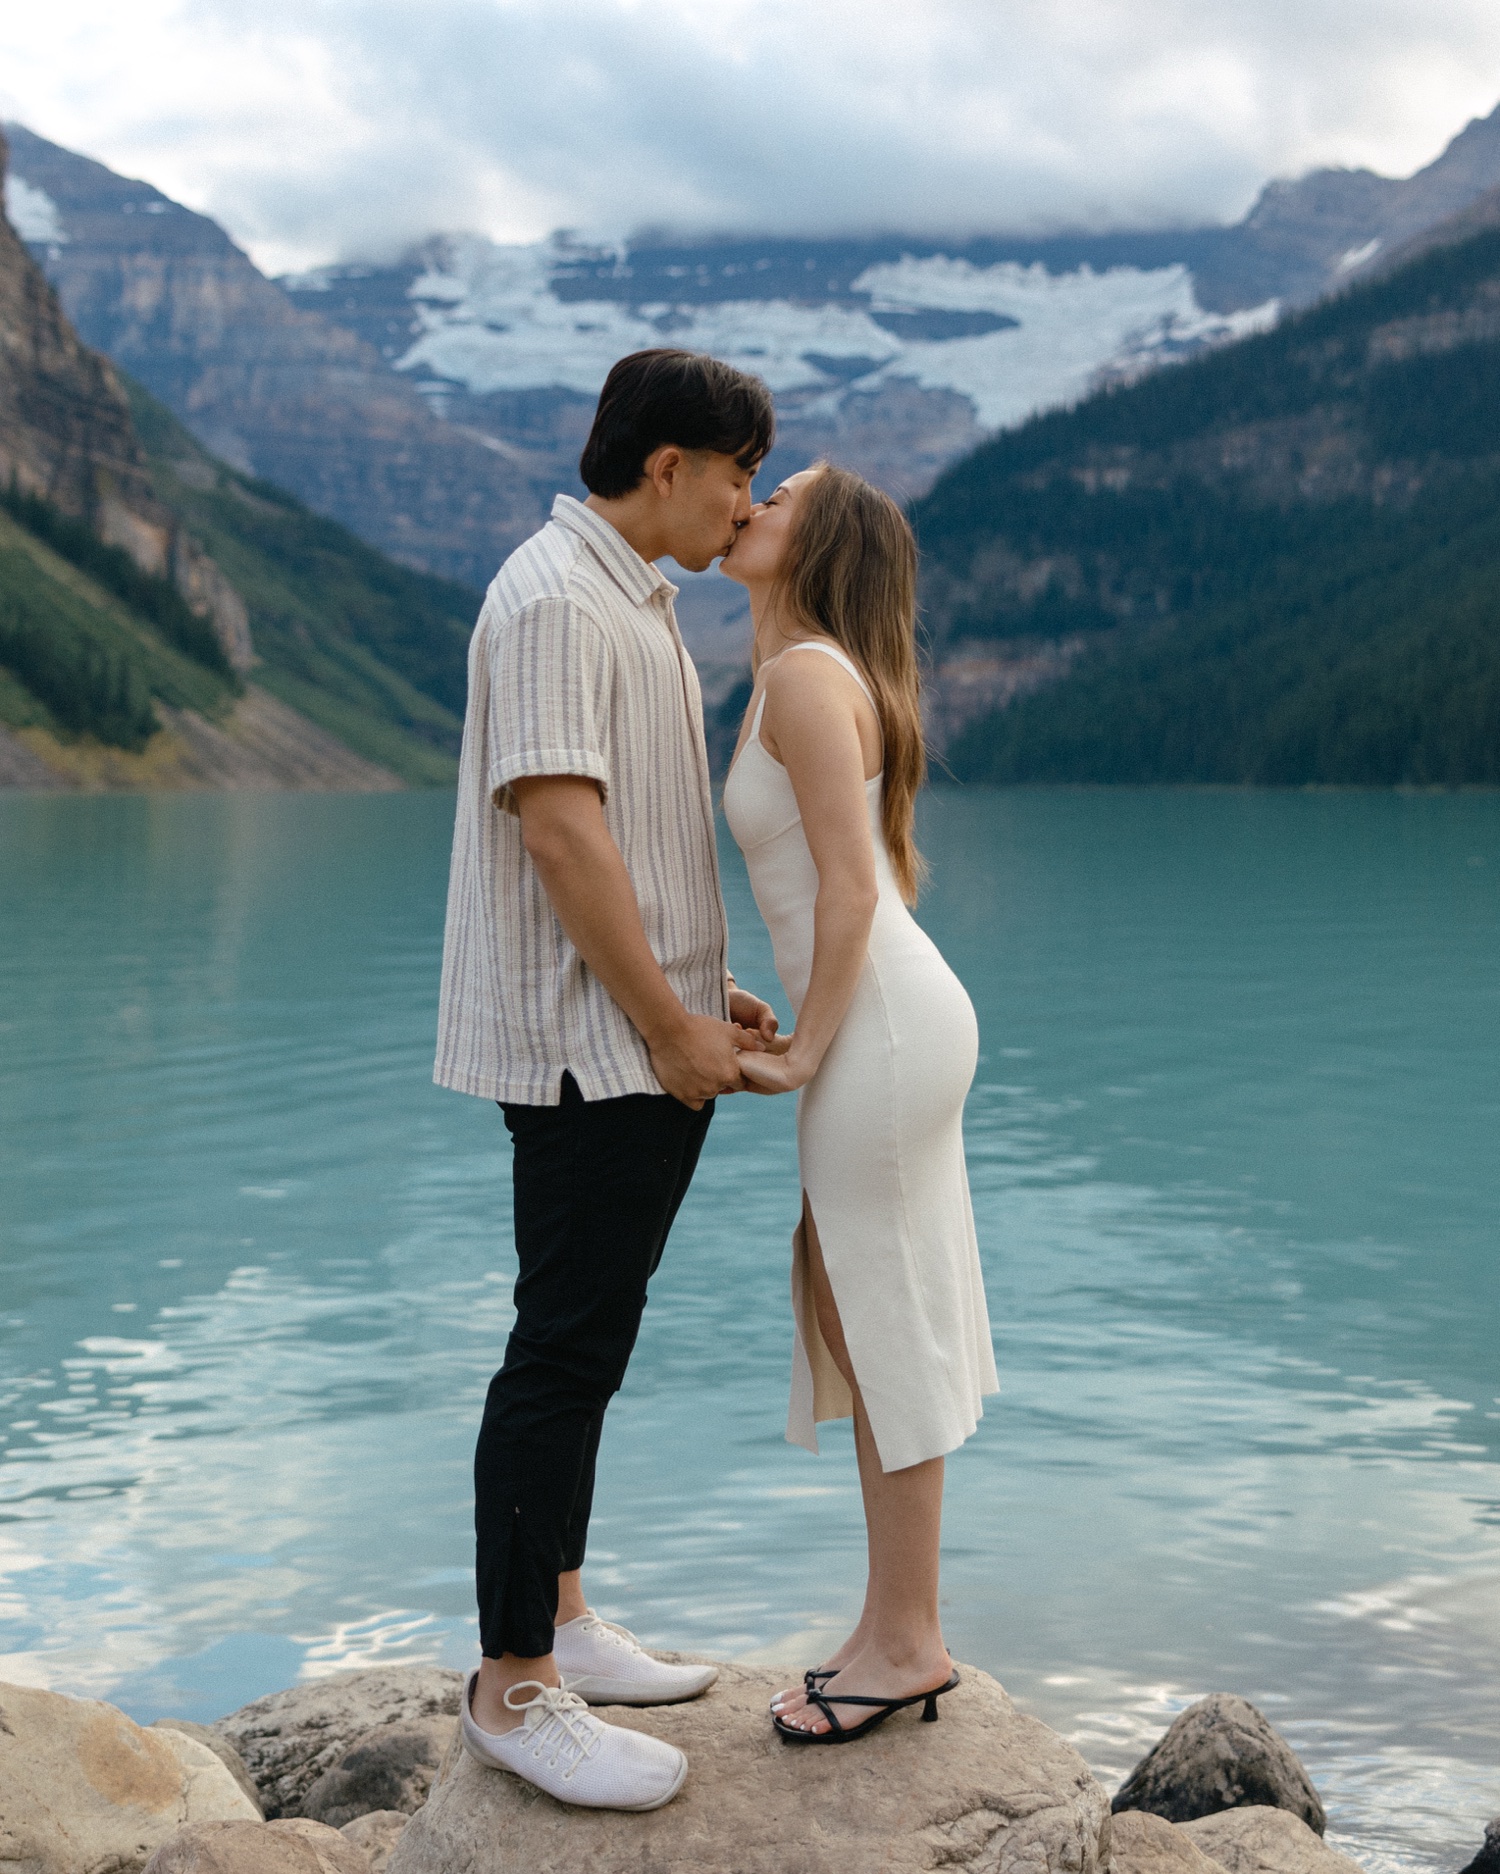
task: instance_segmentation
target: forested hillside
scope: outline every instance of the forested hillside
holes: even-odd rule
[[[469,588],[397,565],[334,522],[315,515],[284,491],[231,470],[207,453],[162,405],[127,380],[126,387],[159,497],[204,544],[247,605],[256,656],[255,680],[360,753],[417,783],[447,782],[455,776],[465,700],[467,646],[481,598]]]
[[[79,340],[56,295],[4,216],[0,214],[0,786],[296,786],[377,788],[452,780],[461,733],[466,645],[480,598],[469,589],[398,565],[277,489],[219,463],[163,408]]]
[[[1396,271],[1289,319],[1271,332],[1010,431],[950,470],[914,512],[927,561],[926,616],[945,652],[972,640],[1057,648],[1067,677],[970,726],[948,755],[960,777],[1007,780],[1465,784],[1500,782],[1500,232],[1490,230],[1426,253]]]
[[[217,464],[147,393],[126,385],[158,500],[207,552],[247,608],[254,659],[253,681],[367,760],[412,784],[451,782],[462,725],[467,641],[480,598],[467,589],[400,567],[283,493]],[[159,725],[154,702],[221,721],[245,688],[210,626],[189,609],[171,582],[144,574],[123,550],[103,543],[89,525],[12,486],[0,496],[0,721],[135,751],[144,749]]]
[[[148,580],[119,548],[103,547],[88,530],[41,503],[10,492],[0,515],[0,723],[53,730],[66,736],[87,735],[115,747],[139,752],[158,728],[152,700],[213,718],[221,715],[241,688],[215,639],[164,580]]]

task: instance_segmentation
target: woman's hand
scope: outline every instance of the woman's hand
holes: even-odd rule
[[[814,1076],[817,1063],[809,1061],[806,1052],[795,1047],[795,1037],[777,1036],[766,1051],[758,1053],[742,1052],[739,1057],[740,1068],[748,1091],[773,1094],[798,1090]]]

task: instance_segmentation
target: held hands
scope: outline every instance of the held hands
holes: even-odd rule
[[[810,1059],[805,1051],[798,1048],[794,1035],[789,1037],[776,1036],[763,1051],[741,1053],[739,1065],[746,1089],[753,1092],[771,1094],[795,1091],[810,1081],[819,1063]]]
[[[778,1018],[768,1005],[736,985],[730,985],[729,1007],[732,1020],[747,1039],[737,1042],[742,1088],[751,1092],[769,1094],[795,1090],[809,1079],[814,1069],[810,1066],[803,1073],[800,1062],[791,1061],[792,1038],[778,1035]]]
[[[681,1012],[678,1020],[660,1034],[646,1036],[653,1071],[664,1090],[695,1111],[710,1099],[740,1090],[782,1090],[753,1088],[742,1072],[742,1062],[764,1049],[784,1052],[788,1044],[777,1039],[778,1019],[769,1005],[736,985],[729,990],[730,1022]]]
[[[778,1019],[769,1005],[732,982],[728,994],[728,1005],[731,1022],[743,1029],[756,1032],[767,1047],[775,1040],[779,1026]]]
[[[759,1031],[709,1017],[682,1013],[669,1029],[646,1037],[653,1072],[663,1089],[693,1110],[700,1110],[709,1099],[746,1088],[740,1065],[749,1053],[766,1045]]]

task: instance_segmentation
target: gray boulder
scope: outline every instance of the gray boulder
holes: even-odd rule
[[[1184,1829],[1146,1811],[1127,1811],[1112,1817],[1110,1874],[1223,1874],[1223,1869],[1194,1842]]]
[[[1180,1829],[1202,1852],[1231,1874],[1364,1874],[1358,1863],[1331,1848],[1300,1819],[1284,1808],[1254,1806],[1237,1808],[1184,1823]]]
[[[359,1740],[378,1727],[456,1716],[462,1681],[460,1673],[434,1667],[396,1667],[343,1672],[259,1699],[214,1724],[213,1730],[238,1751],[259,1791],[267,1818],[299,1817],[306,1792]]]
[[[1324,1807],[1295,1753],[1251,1703],[1234,1695],[1218,1693],[1201,1700],[1179,1715],[1149,1754],[1135,1768],[1112,1800],[1115,1813],[1142,1809],[1176,1824],[1242,1807],[1261,1806],[1287,1810],[1321,1836],[1327,1824]]]
[[[869,1737],[844,1748],[785,1746],[772,1729],[766,1705],[787,1674],[727,1664],[713,1688],[698,1701],[650,1710],[610,1709],[608,1720],[662,1737],[687,1751],[691,1768],[683,1792],[665,1808],[642,1815],[564,1807],[512,1775],[479,1766],[453,1741],[425,1806],[408,1822],[387,1865],[386,1874],[644,1874],[698,1874],[732,1869],[734,1874],[912,1874],[935,1868],[991,1874],[1102,1874],[1108,1867],[1109,1800],[1076,1751],[1037,1719],[1021,1714],[993,1678],[964,1666],[962,1686],[943,1699],[939,1724],[923,1724],[915,1711],[899,1714]]]
[[[224,1765],[253,1806],[257,1815],[263,1814],[259,1793],[237,1750],[209,1727],[187,1720],[172,1718],[155,1720],[150,1728],[171,1730],[191,1738],[208,1748]]]
[[[270,1822],[220,1822],[197,1825],[179,1832],[152,1855],[142,1874],[371,1874],[367,1857],[338,1832],[304,1819]]]
[[[1500,1874],[1500,1816],[1488,1823],[1481,1849],[1472,1861],[1462,1870],[1462,1874]]]
[[[370,1874],[386,1874],[390,1857],[409,1820],[408,1814],[395,1811],[373,1811],[342,1826],[340,1833],[368,1857]]]
[[[424,1804],[455,1727],[453,1718],[439,1718],[383,1725],[364,1734],[308,1788],[301,1802],[302,1815],[336,1828],[374,1811],[397,1811],[409,1816]]]

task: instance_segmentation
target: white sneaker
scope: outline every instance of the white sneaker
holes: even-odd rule
[[[641,1706],[679,1702],[699,1696],[718,1676],[717,1665],[673,1665],[651,1656],[627,1629],[604,1620],[591,1611],[555,1629],[554,1658],[565,1688],[589,1703]]]
[[[683,1752],[662,1740],[605,1722],[591,1714],[579,1697],[533,1680],[508,1687],[503,1699],[507,1708],[526,1715],[514,1729],[499,1735],[482,1730],[472,1715],[472,1699],[477,1669],[467,1678],[461,1708],[461,1731],[465,1749],[483,1766],[510,1771],[561,1802],[584,1807],[645,1811],[665,1806],[680,1791],[689,1765]]]

